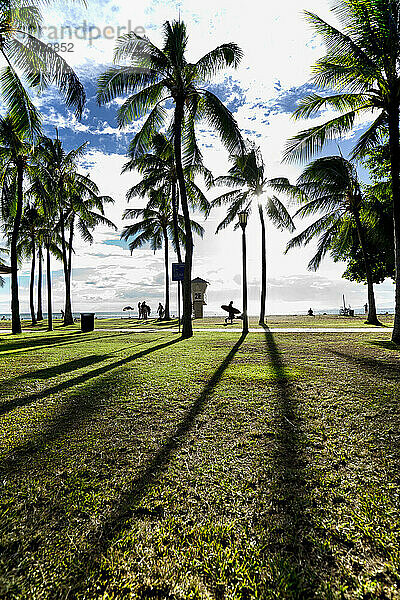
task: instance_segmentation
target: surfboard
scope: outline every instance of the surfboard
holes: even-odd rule
[[[241,311],[239,309],[232,307],[232,308],[227,305],[221,305],[221,308],[226,311],[228,312],[232,311],[235,314],[240,314]]]

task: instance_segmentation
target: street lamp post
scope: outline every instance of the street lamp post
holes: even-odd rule
[[[243,275],[242,279],[243,307],[243,333],[246,334],[248,333],[248,325],[247,302],[247,269],[246,265],[247,261],[246,252],[246,236],[245,231],[247,223],[248,214],[247,211],[242,211],[238,213],[239,223],[242,229],[242,271]]]

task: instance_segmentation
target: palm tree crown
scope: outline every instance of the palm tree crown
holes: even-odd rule
[[[352,158],[360,157],[379,142],[386,132],[389,137],[391,185],[392,191],[396,273],[395,314],[392,342],[400,343],[400,139],[399,135],[400,87],[400,0],[340,0],[334,9],[342,27],[342,31],[312,13],[307,12],[306,17],[325,42],[327,54],[314,65],[314,81],[320,86],[333,90],[323,95],[313,94],[304,99],[295,113],[295,117],[308,117],[316,114],[323,108],[332,108],[342,113],[325,123],[300,132],[288,142],[285,155],[286,160],[307,159],[329,140],[342,135],[352,129],[357,117],[366,113],[374,116],[373,122],[360,137],[352,153]]]
[[[217,232],[226,227],[234,220],[241,211],[251,212],[254,201],[256,201],[260,220],[262,241],[261,256],[262,264],[261,287],[260,324],[265,323],[266,285],[266,231],[264,214],[280,229],[294,230],[294,225],[290,216],[283,203],[275,195],[262,199],[272,182],[265,177],[265,168],[260,149],[251,146],[245,154],[231,155],[233,165],[229,170],[228,175],[216,178],[214,184],[237,188],[220,196],[213,201],[212,206],[219,206],[228,204],[228,209],[225,217],[217,227]]]
[[[40,116],[24,86],[25,81],[29,88],[40,92],[51,84],[55,84],[61,92],[67,105],[75,108],[78,115],[82,112],[85,101],[85,93],[82,85],[74,72],[64,59],[60,56],[48,45],[35,36],[39,33],[42,19],[38,1],[34,1],[23,7],[20,2],[5,2],[0,4],[0,53],[6,65],[0,69],[0,93],[10,116],[18,129],[22,131],[27,131],[32,135],[40,132]]]
[[[309,262],[308,269],[314,271],[319,268],[321,261],[328,251],[337,250],[339,239],[345,240],[344,232],[348,227],[349,217],[356,229],[359,243],[363,256],[367,278],[368,290],[368,303],[369,309],[368,322],[372,324],[379,324],[377,319],[370,258],[367,253],[365,224],[362,219],[364,199],[356,168],[352,163],[341,156],[331,156],[318,159],[308,165],[298,179],[295,186],[286,185],[286,191],[301,202],[301,206],[294,216],[307,217],[318,214],[318,219],[290,241],[287,246],[287,250],[306,244],[318,237],[318,245],[316,254]],[[284,190],[286,184],[282,179],[279,184]]]

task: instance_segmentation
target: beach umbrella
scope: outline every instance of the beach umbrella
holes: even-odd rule
[[[123,308],[123,311],[129,311],[129,319],[131,315],[130,316],[130,311],[134,310],[134,308],[130,306],[127,306]]]

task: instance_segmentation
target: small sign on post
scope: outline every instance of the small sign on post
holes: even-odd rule
[[[185,263],[181,262],[183,263],[172,263],[172,281],[183,281],[184,277],[185,265]]]
[[[172,263],[172,281],[178,281],[178,330],[180,334],[180,302],[181,304],[180,295],[180,282],[184,280],[185,263]]]

